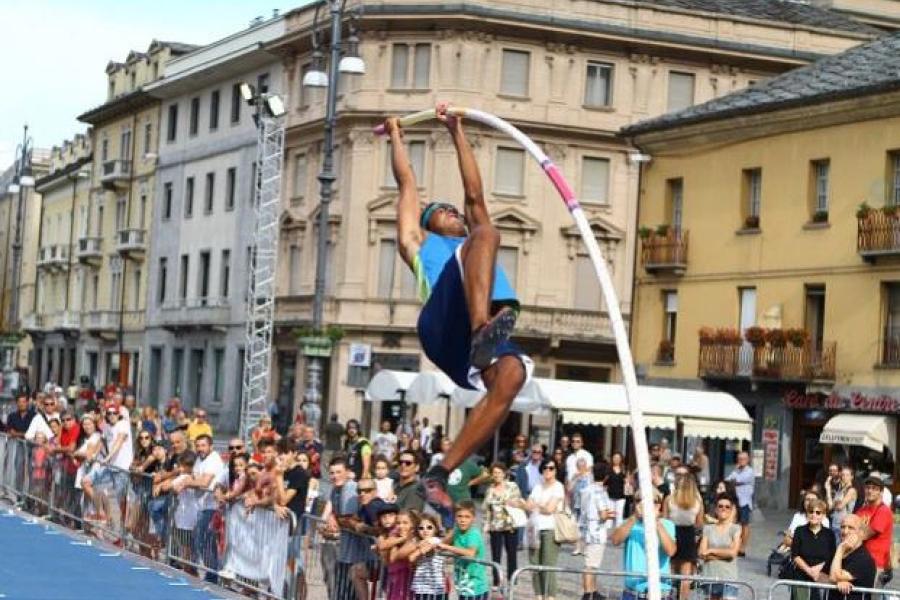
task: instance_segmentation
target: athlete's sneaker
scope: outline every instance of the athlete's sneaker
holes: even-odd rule
[[[448,527],[448,523],[452,524],[452,500],[449,495],[447,490],[449,474],[448,470],[440,465],[435,465],[428,470],[426,474],[422,477],[422,484],[424,491],[426,501],[440,516],[444,527]]]
[[[480,370],[487,368],[495,357],[498,346],[508,339],[515,326],[517,315],[513,307],[505,306],[498,311],[491,319],[474,332],[472,338],[470,356],[470,364]]]

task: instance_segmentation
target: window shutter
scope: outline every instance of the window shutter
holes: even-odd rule
[[[575,260],[575,300],[574,304],[576,309],[598,311],[602,308],[600,287],[591,261],[588,256],[577,256]]]
[[[610,165],[608,159],[592,157],[584,157],[582,161],[582,186],[580,199],[587,202],[608,203],[609,172]]]
[[[407,81],[409,53],[409,47],[405,44],[393,44],[392,65],[391,88],[403,88],[407,87]]]
[[[302,198],[306,195],[307,183],[307,160],[305,154],[299,154],[295,156],[294,167],[294,188],[293,193],[294,197]]]
[[[396,249],[396,241],[388,239],[382,239],[379,248],[378,285],[378,297],[383,298],[388,298],[392,297],[393,279],[397,250]]]
[[[610,65],[595,63],[588,63],[587,68],[584,104],[588,106],[609,106],[611,99],[611,82],[612,68]]]
[[[495,179],[495,191],[499,193],[521,195],[523,191],[524,158],[524,151],[519,149],[501,147],[497,149]]]
[[[291,245],[289,251],[289,291],[290,295],[297,295],[300,293],[301,257],[301,248],[297,245]]]
[[[694,93],[695,75],[687,73],[670,72],[669,77],[667,110],[670,112],[680,110],[694,105]]]
[[[529,53],[520,51],[510,50],[503,50],[502,61],[501,87],[500,89],[501,93],[519,96],[527,96],[529,81],[528,74],[530,59]]]
[[[430,44],[416,44],[415,49],[414,74],[414,83],[413,87],[417,89],[424,89],[429,88],[431,54],[431,48]]]
[[[518,248],[514,247],[500,247],[497,256],[497,262],[503,270],[512,288],[515,290],[517,286],[518,262]]]

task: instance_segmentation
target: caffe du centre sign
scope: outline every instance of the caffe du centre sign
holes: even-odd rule
[[[873,390],[867,390],[835,389],[830,395],[820,394],[808,394],[795,390],[788,390],[784,396],[784,403],[788,408],[797,409],[811,409],[828,410],[844,412],[859,412],[885,414],[900,414],[900,398]]]

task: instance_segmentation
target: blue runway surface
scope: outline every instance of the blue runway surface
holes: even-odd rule
[[[164,574],[135,560],[129,560],[129,554],[112,551],[96,545],[88,545],[80,538],[68,535],[42,522],[32,523],[4,510],[0,514],[0,600],[92,600],[98,598],[109,600],[209,600],[223,597],[204,589],[177,575]]]

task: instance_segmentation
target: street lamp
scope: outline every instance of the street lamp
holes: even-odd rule
[[[359,55],[359,43],[355,23],[360,14],[360,9],[350,9],[350,34],[347,51],[342,55],[341,41],[345,4],[345,0],[325,0],[330,12],[330,55],[326,71],[325,56],[321,49],[318,27],[319,10],[322,4],[317,5],[312,30],[312,65],[304,76],[302,84],[307,87],[327,87],[326,112],[324,123],[324,152],[322,169],[318,177],[320,184],[320,205],[318,217],[318,226],[315,283],[312,317],[312,328],[315,336],[323,336],[323,313],[328,245],[329,206],[332,199],[332,185],[335,179],[334,168],[334,132],[336,121],[337,90],[340,74],[365,74],[365,63]],[[320,430],[321,420],[323,353],[321,347],[314,344],[304,344],[304,351],[307,361],[307,378],[303,409],[306,423]]]

